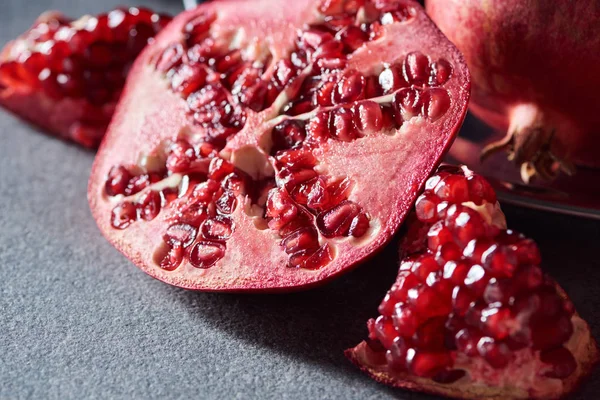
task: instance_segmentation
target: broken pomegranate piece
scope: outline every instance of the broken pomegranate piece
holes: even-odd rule
[[[369,338],[346,353],[350,360],[377,380],[398,387],[459,398],[555,399],[573,390],[582,377],[588,374],[598,357],[597,347],[586,322],[575,312],[573,304],[556,282],[542,272],[540,253],[534,241],[507,228],[492,187],[481,177],[464,167],[443,166],[428,180],[424,191],[417,200],[413,218],[401,245],[402,259],[397,279],[379,306],[379,317],[368,322]]]
[[[321,283],[355,266],[385,245],[397,230],[422,185],[448,147],[463,119],[469,94],[469,78],[460,55],[436,29],[416,2],[400,0],[325,1],[305,0],[292,2],[247,0],[206,3],[175,18],[137,60],[132,69],[126,91],[93,168],[88,195],[93,214],[104,235],[143,270],[162,281],[189,289],[221,291],[289,290]]]
[[[57,136],[74,141],[86,147],[97,147],[110,121],[132,63],[149,41],[170,21],[171,17],[143,8],[132,7],[120,9],[96,16],[86,16],[73,20],[57,12],[46,12],[39,17],[31,28],[17,39],[7,44],[0,54],[0,105]]]

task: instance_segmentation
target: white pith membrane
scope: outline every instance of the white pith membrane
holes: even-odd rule
[[[409,52],[419,51],[428,56],[430,62],[446,57],[454,72],[442,86],[448,93],[453,88],[457,93],[446,110],[434,120],[410,114],[399,129],[370,132],[351,141],[340,141],[332,137],[311,150],[318,163],[313,169],[328,182],[349,178],[353,185],[347,199],[361,207],[368,219],[369,229],[358,237],[349,236],[326,237],[317,228],[319,245],[329,245],[332,260],[318,269],[286,268],[290,255],[284,253],[278,231],[268,228],[264,215],[264,196],[257,202],[244,195],[237,196],[237,208],[227,217],[234,223],[231,236],[223,243],[226,249],[222,258],[208,268],[193,267],[184,256],[183,263],[170,272],[163,269],[156,263],[165,250],[162,233],[178,215],[174,207],[182,198],[163,206],[157,217],[150,221],[136,220],[121,231],[110,226],[110,211],[124,201],[136,202],[148,192],[171,188],[181,195],[192,186],[185,174],[173,174],[129,197],[105,195],[103,182],[90,186],[90,204],[103,203],[94,214],[106,236],[147,272],[160,279],[184,287],[209,290],[259,289],[263,287],[281,288],[297,285],[298,274],[307,275],[306,283],[316,282],[340,272],[346,267],[367,256],[386,242],[397,228],[418,191],[419,187],[456,130],[464,109],[463,101],[468,95],[466,72],[460,69],[462,61],[449,44],[428,43],[430,20],[415,8],[415,15],[408,20],[382,26],[385,32],[381,38],[366,43],[348,57],[346,69],[353,69],[367,76],[376,75],[388,65],[401,65]],[[177,18],[145,53],[134,67],[139,82],[144,76],[144,86],[130,82],[127,89],[136,95],[125,96],[115,120],[120,121],[119,130],[130,132],[136,139],[129,143],[119,139],[118,135],[109,135],[105,149],[117,142],[129,161],[109,155],[98,158],[105,178],[112,166],[124,165],[136,175],[164,167],[167,150],[176,139],[183,138],[193,145],[203,141],[207,134],[202,128],[191,123],[185,111],[185,102],[164,88],[169,82],[154,69],[152,63],[163,50],[173,43],[174,32],[182,29],[199,11],[193,11]],[[217,8],[208,3],[203,10],[215,11],[217,17],[210,27],[211,37],[228,38],[228,49],[240,49],[243,55],[253,58],[261,55],[270,60],[262,76],[269,75],[279,59],[287,58],[299,31],[310,21],[318,24],[324,17],[316,13],[316,1],[304,0],[290,5],[270,5],[269,10],[262,10],[251,3],[221,2]],[[313,106],[311,111],[295,115],[282,115],[282,109],[292,96],[286,92],[300,86],[301,78],[311,74],[310,64],[298,76],[298,80],[280,93],[270,106],[259,112],[247,109],[245,126],[232,136],[219,152],[219,157],[229,161],[256,181],[272,178],[276,168],[271,150],[271,129],[285,120],[307,121],[320,112],[339,108],[339,105],[324,107]],[[262,26],[261,21],[284,10],[293,20],[279,21],[268,27]],[[369,99],[378,104],[391,103],[393,93]],[[137,241],[156,250],[150,257],[136,246]],[[375,171],[379,171],[376,191],[370,184]],[[158,133],[140,134],[154,129],[159,123],[163,124]],[[190,249],[203,240],[199,232]],[[428,133],[433,129],[441,133],[435,137]],[[245,15],[242,24],[235,15]],[[365,18],[359,10],[357,19]]]
[[[572,316],[573,332],[570,338],[562,346],[571,352],[577,363],[577,369],[565,379],[552,378],[544,375],[553,368],[540,360],[541,351],[528,347],[518,350],[511,350],[512,358],[508,366],[498,369],[493,367],[481,356],[469,356],[457,350],[450,351],[455,357],[451,369],[464,371],[465,375],[454,382],[444,383],[390,368],[384,352],[373,350],[365,340],[357,346],[346,351],[346,355],[361,368],[365,370],[376,380],[402,388],[439,394],[451,397],[469,399],[556,399],[573,389],[596,362],[598,357],[598,350],[587,323],[575,312]],[[503,230],[507,229],[505,217],[498,202],[492,203],[484,201],[481,205],[466,201],[460,204],[478,212],[487,223]],[[527,324],[528,315],[520,313],[517,318],[511,319],[507,324],[510,333],[523,331],[522,324]],[[556,289],[561,298],[566,299],[568,295],[554,282]],[[462,166],[465,176],[469,176],[473,172]]]

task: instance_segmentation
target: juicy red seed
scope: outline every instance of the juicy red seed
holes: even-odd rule
[[[324,141],[326,141],[329,137],[329,128],[330,112],[320,112],[313,117],[308,121],[307,128],[306,127],[307,137],[310,142],[318,143]]]
[[[407,86],[407,83],[404,78],[400,69],[396,66],[392,66],[384,69],[379,75],[378,80],[384,94],[391,93],[399,88]]]
[[[550,369],[544,373],[545,376],[558,379],[564,379],[571,375],[577,369],[577,362],[570,351],[563,347],[558,347],[558,348],[541,352],[540,355],[540,360],[544,363],[549,365]]]
[[[566,342],[571,336],[573,332],[573,325],[569,316],[565,315],[561,315],[550,320],[535,321],[531,327],[531,338],[534,350],[535,349],[547,350],[560,345]]]
[[[419,327],[420,321],[419,317],[409,305],[405,304],[397,304],[392,314],[392,318],[394,326],[399,333],[405,337],[409,338],[414,335]]]
[[[490,306],[482,311],[481,323],[482,329],[485,333],[487,335],[497,340],[503,340],[510,334],[510,324],[513,323],[513,318],[509,308],[498,308],[490,305]]]
[[[435,195],[439,197],[443,201],[447,201],[453,203],[461,203],[469,201],[469,189],[466,177],[455,175],[448,175],[438,183],[434,189]]]
[[[149,221],[153,220],[159,213],[161,208],[161,197],[159,193],[155,191],[151,190],[144,194],[139,198],[137,206],[139,210],[139,214],[142,219]]]
[[[364,234],[366,231],[364,228],[365,217],[361,207],[353,202],[346,200],[328,211],[320,214],[317,219],[317,225],[322,233],[325,237],[356,236]],[[354,232],[358,224],[359,231]],[[365,221],[368,225],[368,220]]]
[[[284,169],[279,172],[278,176],[281,181],[286,188],[291,191],[291,189],[303,183],[311,180],[317,177],[317,172],[312,169],[304,169],[292,170]]]
[[[346,71],[338,81],[332,93],[332,100],[334,104],[340,104],[353,102],[363,97],[366,83],[365,77],[357,71],[349,70],[351,71]]]
[[[211,160],[209,165],[208,178],[216,181],[220,181],[226,176],[233,172],[234,172],[234,166],[229,162],[221,158],[216,157]]]
[[[455,286],[452,296],[452,304],[455,314],[462,316],[466,315],[467,311],[469,311],[472,302],[476,299],[474,295],[470,290],[465,287]]]
[[[175,67],[179,66],[182,61],[184,53],[184,49],[181,43],[175,43],[166,48],[158,58],[156,64],[156,69],[161,72],[165,73]]]
[[[421,285],[408,290],[408,302],[413,305],[415,310],[421,317],[425,318],[437,316],[447,316],[451,311],[451,305],[445,302],[439,297],[434,288],[425,285]]]
[[[462,284],[470,268],[470,267],[467,263],[460,261],[449,261],[444,264],[443,271],[443,278],[449,280],[452,284],[457,285]]]
[[[354,121],[354,117],[351,111],[345,108],[340,108],[333,111],[331,119],[331,125],[330,130],[332,135],[339,140],[347,142],[351,141],[357,138],[358,136],[357,130]]]
[[[233,232],[233,222],[228,218],[220,216],[216,216],[218,217],[206,219],[201,227],[201,231],[204,238],[211,240],[215,240],[222,241],[226,240],[230,237]]]
[[[336,40],[340,40],[344,45],[346,52],[352,53],[363,45],[368,39],[368,34],[362,30],[358,27],[353,25],[349,25],[337,32],[335,36]]]
[[[482,263],[485,268],[491,271],[496,275],[502,277],[511,277],[518,266],[516,257],[515,257],[514,253],[502,246],[495,244],[486,250],[482,257]]]
[[[177,173],[186,171],[190,168],[191,164],[196,158],[195,151],[193,147],[187,142],[183,140],[179,140],[171,146],[169,155],[167,157],[166,163],[166,167],[169,171]]]
[[[404,74],[406,81],[412,84],[417,84],[421,85],[427,82],[429,75],[429,61],[428,57],[423,54],[419,52],[412,52],[407,55],[403,65]]]
[[[314,101],[316,105],[326,107],[324,106],[329,106],[333,104],[332,102],[333,92],[336,87],[336,82],[330,81],[325,81],[315,92],[314,97]]]
[[[225,246],[222,244],[217,242],[201,241],[195,244],[189,254],[189,261],[192,266],[203,269],[209,268],[215,265],[218,261],[224,257],[225,253]]]
[[[179,245],[185,248],[191,245],[195,239],[197,234],[197,228],[185,223],[179,223],[168,226],[165,234],[162,239],[167,243],[173,246]]]
[[[132,176],[130,172],[126,168],[122,166],[113,166],[109,172],[105,185],[105,191],[107,195],[111,196],[115,196],[120,194],[124,194],[128,184]]]
[[[193,92],[201,88],[206,82],[207,73],[203,66],[197,65],[183,64],[176,69],[175,72],[171,77],[171,87],[174,92],[179,93],[186,98]]]
[[[273,148],[272,152],[284,149],[288,149],[298,147],[306,138],[305,130],[300,122],[292,120],[286,120],[275,127],[272,132]]]
[[[467,177],[467,181],[469,193],[469,198],[477,205],[481,205],[485,201],[493,204],[497,201],[495,192],[491,186],[486,179],[478,175],[475,174]]]
[[[219,106],[227,100],[227,95],[224,88],[219,85],[207,85],[198,91],[193,93],[189,96],[187,100],[187,104],[190,110],[194,111],[198,111],[203,109],[209,106]]]
[[[436,318],[431,318],[419,326],[413,336],[413,343],[416,348],[420,350],[437,351],[443,351],[445,348],[445,327],[446,317],[438,317]],[[407,336],[404,332],[399,329],[398,330],[403,336]]]
[[[299,47],[306,49],[316,49],[324,43],[331,41],[335,38],[333,36],[331,33],[317,29],[308,29],[301,31],[299,39]]]
[[[508,347],[503,343],[494,341],[494,339],[487,337],[482,337],[477,344],[479,354],[493,367],[497,369],[503,369],[508,365],[511,359],[511,353]]]
[[[102,42],[94,43],[87,48],[84,55],[88,62],[98,68],[102,68],[107,66],[111,63],[112,59],[112,53],[111,49],[108,44]]]
[[[197,43],[205,37],[209,30],[211,25],[216,18],[216,14],[204,12],[195,16],[190,20],[186,24],[183,29],[185,34],[188,45]]]
[[[379,341],[380,341],[385,348],[390,348],[392,345],[394,340],[398,335],[391,318],[381,316],[376,319],[375,325],[375,332]]]
[[[137,209],[134,203],[128,202],[123,202],[115,207],[112,211],[111,220],[111,224],[114,228],[119,229],[124,229],[126,228],[137,219]]]
[[[303,149],[299,149],[297,150],[289,150],[280,154],[275,157],[277,163],[288,168],[292,170],[306,169],[311,168],[317,165],[317,160],[311,152]]]
[[[438,221],[430,228],[427,234],[428,248],[432,251],[436,251],[440,247],[448,243],[454,243],[454,236],[449,228],[443,225],[442,221]]]
[[[184,251],[183,247],[179,244],[174,244],[165,255],[160,262],[160,268],[168,271],[172,271],[176,269],[181,263],[184,255]]]
[[[378,133],[383,128],[383,117],[381,107],[375,101],[362,101],[353,107],[352,112],[353,112],[355,125],[360,132],[364,135]]]
[[[420,114],[422,110],[423,98],[422,91],[417,88],[402,88],[393,95],[392,105],[394,109],[396,124],[401,125],[404,121]]]
[[[223,193],[215,202],[216,207],[218,211],[222,214],[232,214],[235,209],[237,205],[237,201],[234,194],[228,190]]]
[[[437,221],[437,206],[441,200],[435,195],[430,193],[427,193],[420,195],[416,202],[415,207],[416,214],[420,221],[425,222],[431,223]]]
[[[470,268],[464,281],[465,286],[471,290],[478,297],[482,295],[490,279],[490,277],[482,266],[475,264]]]
[[[506,304],[510,304],[514,299],[515,290],[513,281],[509,279],[504,279],[492,278],[489,282],[484,292],[483,297],[487,304],[495,303]]]
[[[457,261],[462,257],[462,252],[460,248],[457,244],[453,242],[449,242],[442,245],[437,249],[436,253],[435,258],[438,263],[443,264],[448,261]]]
[[[431,64],[430,69],[429,85],[441,85],[448,81],[452,73],[452,67],[450,63],[445,59],[441,58]]]
[[[312,270],[316,270],[325,266],[331,262],[333,258],[329,244],[325,244],[316,250],[311,249],[300,251],[291,255],[288,261],[288,267],[295,268],[300,268]]]
[[[427,255],[421,257],[414,262],[411,266],[411,271],[417,278],[423,282],[425,282],[430,273],[439,271],[440,267],[433,256]]]
[[[285,238],[281,243],[285,250],[287,254],[292,254],[302,250],[306,250],[315,249],[319,247],[318,237],[316,230],[312,227],[308,227],[306,228],[302,228],[292,233]]]
[[[478,355],[477,345],[482,336],[478,331],[465,328],[457,332],[455,336],[455,341],[457,349],[468,356],[473,357]]]
[[[386,359],[390,368],[397,371],[402,371],[406,370],[406,358],[409,348],[405,340],[401,337],[397,337],[394,341],[390,349],[386,353]]]
[[[436,121],[444,115],[450,109],[450,98],[448,93],[445,89],[439,88],[433,88],[425,91],[422,97],[423,106],[422,114],[431,121]]]
[[[449,353],[445,352],[434,353],[418,351],[414,352],[414,349],[412,354],[409,350],[407,357],[407,365],[410,371],[417,376],[431,378],[452,365],[452,359]]]

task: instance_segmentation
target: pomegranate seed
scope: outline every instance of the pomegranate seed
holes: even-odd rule
[[[401,333],[405,337],[410,337],[414,335],[419,327],[420,321],[417,315],[409,305],[405,304],[397,304],[393,312],[392,316],[393,324],[396,330]]]
[[[333,104],[341,104],[353,102],[364,97],[364,91],[366,83],[365,77],[357,71],[351,70],[349,71],[345,71],[338,81],[332,93],[332,100]]]
[[[213,158],[210,162],[208,173],[208,178],[216,181],[220,181],[226,176],[233,172],[234,172],[234,166],[229,162],[221,158]]]
[[[320,214],[317,219],[317,225],[322,233],[325,237],[336,237],[352,235],[361,235],[365,233],[363,215],[361,207],[353,202],[346,200],[328,211]],[[356,232],[353,231],[359,228]],[[368,224],[368,220],[365,222]]]
[[[303,49],[316,49],[324,43],[332,41],[334,38],[332,34],[328,32],[315,29],[306,29],[301,32],[298,43],[299,47]]]
[[[166,168],[170,171],[176,173],[180,172],[184,172],[190,169],[192,163],[196,158],[194,149],[187,141],[183,140],[177,140],[171,147],[169,155],[167,157],[166,164]]]
[[[444,89],[440,88],[426,89],[422,97],[423,105],[422,114],[428,118],[432,122],[437,120],[443,116],[447,112],[450,107],[450,98],[448,92]]]
[[[275,127],[272,131],[273,149],[272,151],[275,151],[293,148],[300,146],[306,138],[306,134],[304,129],[300,122],[292,120],[286,120]]]
[[[233,222],[228,218],[221,216],[216,216],[218,217],[206,219],[202,225],[201,228],[202,235],[205,239],[223,241],[227,240],[233,232]]]
[[[403,88],[394,94],[392,103],[394,110],[396,123],[401,126],[404,121],[411,119],[411,118],[420,114],[423,102],[421,90],[416,88]]]
[[[432,318],[423,323],[418,327],[413,335],[413,345],[417,348],[415,349],[432,351],[436,352],[445,350],[444,341],[445,343],[445,327],[446,317],[438,317],[436,318]],[[408,334],[398,329],[405,337]]]
[[[511,359],[511,353],[506,344],[496,342],[493,338],[487,337],[482,337],[477,344],[477,348],[480,355],[485,358],[488,363],[493,367],[497,369],[503,369],[508,365]]]
[[[217,242],[201,241],[195,244],[189,254],[189,261],[191,265],[197,268],[206,269],[215,265],[218,261],[224,257],[225,253],[225,245]]]
[[[447,352],[434,353],[417,351],[410,349],[407,354],[407,365],[410,371],[417,376],[430,378],[442,371],[451,366],[453,360]]]
[[[456,286],[453,291],[452,298],[452,303],[453,309],[456,314],[460,316],[465,316],[471,307],[471,303],[475,300],[475,296],[470,290],[465,287]]]
[[[386,354],[386,358],[390,367],[394,370],[398,371],[402,371],[406,370],[406,358],[409,348],[405,340],[401,337],[396,337],[391,347]]]
[[[215,201],[216,209],[222,214],[232,214],[235,209],[237,205],[237,201],[234,194],[231,191],[227,190]]]
[[[330,81],[326,81],[319,87],[315,93],[315,97],[314,101],[316,105],[325,107],[333,104],[332,100],[333,96],[333,92],[336,87],[336,82]]]
[[[391,93],[402,87],[406,87],[408,85],[403,76],[400,68],[396,66],[392,66],[386,68],[379,74],[378,81],[382,89],[384,94]]]
[[[316,250],[319,246],[318,238],[316,230],[312,227],[305,227],[307,228],[302,228],[295,231],[289,235],[282,241],[282,245],[285,249],[286,253],[291,254],[304,250]]]
[[[424,84],[428,81],[429,73],[429,61],[428,57],[423,54],[419,52],[412,52],[407,55],[404,62],[403,66],[404,76],[407,82],[414,84],[420,85]]]
[[[454,243],[454,237],[451,230],[448,227],[444,226],[442,222],[438,220],[429,230],[427,234],[428,244],[428,248],[432,251],[436,251],[442,246],[448,243]]]
[[[422,256],[413,263],[411,263],[411,271],[417,278],[423,282],[425,282],[430,273],[439,272],[440,268],[434,257],[429,255],[424,255],[426,256]]]
[[[189,247],[194,241],[196,237],[197,233],[197,228],[191,225],[183,223],[177,223],[169,226],[166,231],[165,235],[163,237],[164,241],[172,246],[180,245],[183,248]]]
[[[161,207],[161,198],[159,193],[151,190],[142,195],[138,200],[138,204],[139,214],[141,218],[147,221],[151,221],[159,214]]]
[[[105,191],[108,196],[113,196],[125,194],[126,189],[130,180],[132,176],[126,168],[122,166],[113,166],[109,172],[105,185]]]
[[[330,112],[319,112],[313,117],[309,121],[306,128],[307,138],[308,142],[317,143],[325,141],[329,138],[329,128]]]
[[[394,340],[398,335],[391,318],[380,316],[375,322],[375,332],[379,341],[382,343],[385,348],[390,348],[392,345]]]
[[[482,336],[477,330],[462,329],[457,333],[455,337],[455,341],[458,351],[462,352],[468,356],[473,357],[478,355],[478,350],[477,345],[480,340]]]
[[[357,138],[358,136],[357,130],[354,121],[354,117],[351,111],[345,108],[340,108],[333,111],[331,118],[331,127],[330,127],[332,135],[339,140],[347,142],[351,141]]]
[[[450,63],[445,59],[441,58],[431,64],[430,68],[429,85],[441,85],[448,81],[452,73],[452,67]]]
[[[203,66],[198,65],[184,64],[176,69],[174,74],[171,77],[171,87],[173,91],[180,94],[185,97],[189,96],[193,92],[201,88],[205,84],[207,73]]]
[[[370,101],[362,101],[353,107],[352,113],[353,111],[355,125],[361,134],[366,135],[378,133],[383,128],[383,117],[381,107],[376,102]]]
[[[183,44],[177,43],[171,45],[165,49],[157,60],[155,67],[159,71],[165,73],[178,66],[182,63],[184,52]]]
[[[211,25],[216,19],[216,14],[212,13],[203,12],[195,16],[185,24],[183,30],[186,36],[186,41],[189,46],[199,42],[205,37],[209,30]]]
[[[358,26],[350,25],[343,28],[336,33],[335,39],[341,41],[344,45],[346,52],[351,53],[361,47],[368,38],[368,34],[360,29]]]
[[[128,202],[123,202],[115,207],[112,211],[111,220],[111,224],[114,228],[119,229],[124,229],[126,228],[137,219],[137,209],[134,203]]]
[[[184,255],[184,249],[180,244],[176,244],[172,247],[171,247],[160,262],[160,268],[168,271],[172,271],[176,269],[181,263]]]

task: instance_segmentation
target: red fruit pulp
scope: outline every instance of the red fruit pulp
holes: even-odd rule
[[[29,121],[38,125],[53,134],[76,142],[86,147],[97,147],[104,134],[124,85],[127,74],[134,60],[152,37],[172,19],[144,8],[131,7],[127,9],[118,9],[94,17],[86,16],[73,20],[57,12],[48,12],[41,15],[30,29],[18,38],[7,44],[0,54],[0,105]]]
[[[473,79],[471,111],[488,124],[506,133],[506,137],[485,150],[485,154],[502,149],[507,150],[512,161],[520,168],[524,181],[535,175],[548,179],[555,177],[561,171],[573,173],[573,163],[585,166],[599,167],[600,131],[600,115],[597,111],[600,86],[600,75],[593,66],[600,63],[600,37],[598,33],[600,0],[586,0],[575,3],[538,0],[501,1],[491,5],[479,0],[427,0],[427,12],[440,28],[464,54]]]
[[[425,189],[416,202],[413,219],[402,242],[404,256],[396,282],[387,293],[379,308],[379,318],[368,322],[369,340],[347,352],[348,356],[375,377],[395,385],[464,398],[552,398],[571,390],[576,381],[590,368],[597,358],[596,345],[587,325],[574,311],[573,305],[554,281],[540,269],[541,257],[536,245],[531,239],[507,229],[493,189],[484,179],[466,168],[443,166],[427,181]]]
[[[448,147],[464,116],[469,90],[468,73],[459,54],[434,27],[418,4],[411,1],[247,1],[210,2],[175,18],[135,62],[126,91],[94,165],[88,194],[92,212],[105,237],[146,272],[167,283],[196,290],[288,290],[319,283],[353,267],[386,244],[399,226],[424,181]],[[141,196],[156,191],[161,200],[147,212]],[[184,242],[167,232],[171,230],[190,232]]]

